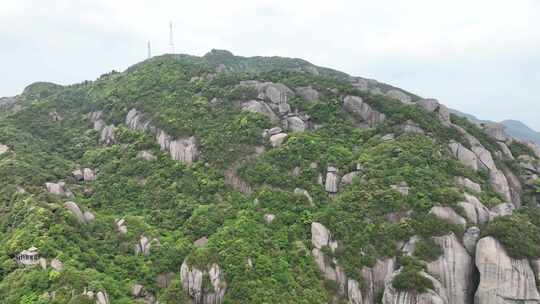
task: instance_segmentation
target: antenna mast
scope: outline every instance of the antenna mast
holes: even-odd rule
[[[171,54],[174,54],[175,52],[174,42],[173,39],[173,24],[171,20],[169,24],[170,29],[169,38],[169,43],[171,50]]]
[[[151,44],[149,40],[147,43],[147,49],[148,59],[150,59],[152,57],[151,52]]]

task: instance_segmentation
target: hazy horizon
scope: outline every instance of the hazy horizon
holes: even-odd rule
[[[228,50],[239,56],[277,56],[301,58],[320,66],[332,68],[356,76],[371,78],[396,86],[424,97],[433,97],[452,108],[488,120],[500,121],[510,119],[521,121],[540,131],[540,98],[536,93],[540,77],[540,3],[532,0],[521,0],[510,3],[503,1],[455,1],[451,3],[435,3],[426,0],[369,2],[365,1],[339,1],[324,3],[302,0],[284,2],[278,1],[231,1],[226,3],[204,0],[194,3],[182,1],[78,1],[55,0],[44,2],[6,0],[0,12],[0,40],[0,56],[5,73],[0,84],[0,96],[12,96],[20,93],[25,86],[37,80],[68,84],[94,79],[112,69],[121,70],[146,58],[146,42],[151,41],[154,56],[168,52],[169,19],[174,21],[176,52],[200,56],[214,48]]]

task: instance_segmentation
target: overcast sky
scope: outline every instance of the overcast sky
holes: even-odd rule
[[[17,95],[27,85],[35,81],[46,81],[67,84],[93,79],[112,69],[121,70],[146,58],[146,41],[151,41],[154,55],[168,52],[168,22],[172,19],[175,29],[176,52],[201,55],[213,48],[226,49],[243,56],[274,55],[303,58],[315,64],[340,70],[356,76],[368,77],[392,84],[425,97],[434,97],[450,107],[490,120],[519,119],[540,131],[540,0],[459,0],[447,1],[425,0],[339,0],[327,1],[305,0],[270,1],[248,0],[189,1],[179,0],[1,0],[0,8],[0,96]]]

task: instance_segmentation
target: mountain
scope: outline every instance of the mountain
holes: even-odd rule
[[[540,133],[532,129],[528,126],[522,122],[514,120],[505,120],[499,123],[505,127],[505,132],[509,135],[517,139],[525,141],[529,141],[535,143],[536,145],[540,145]],[[476,124],[489,123],[494,123],[493,121],[485,120],[481,120],[473,115],[461,112],[460,111],[451,109],[450,112],[458,116],[467,118],[472,122]]]
[[[425,99],[375,80],[352,76],[298,59],[275,57],[241,57],[224,50],[213,50],[203,57],[171,54],[148,59],[120,72],[109,72],[94,80],[66,86],[43,82],[30,85],[20,95],[1,100],[0,115],[0,245],[0,297],[3,303],[151,303],[224,303],[404,303],[430,304],[439,303],[539,303],[540,216],[540,149],[532,144],[510,139],[499,124],[478,125],[454,114],[436,99]]]

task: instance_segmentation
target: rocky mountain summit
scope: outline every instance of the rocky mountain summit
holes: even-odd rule
[[[540,303],[540,147],[507,134],[503,125],[494,123],[476,124],[454,114],[439,100],[421,97],[383,83],[312,65],[304,60],[275,57],[239,57],[222,50],[214,50],[204,56],[168,55],[152,58],[121,72],[106,73],[98,79],[68,86],[40,83],[32,84],[18,96],[0,100],[0,238],[4,245],[0,251],[0,293],[3,303],[203,303],[284,303],[427,304]]]

